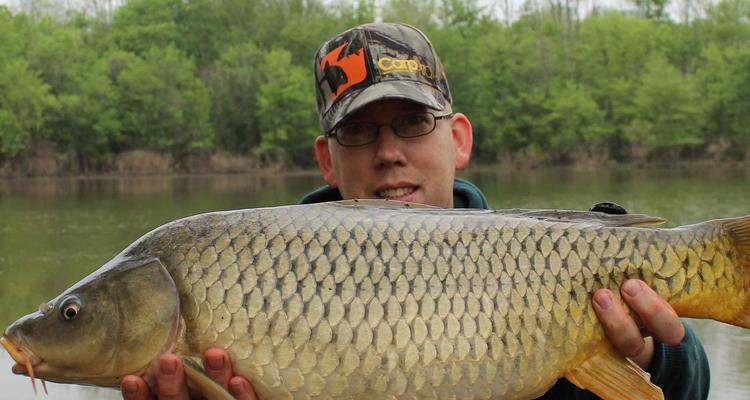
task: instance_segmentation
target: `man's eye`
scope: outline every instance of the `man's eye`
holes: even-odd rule
[[[426,115],[422,113],[417,113],[413,114],[407,115],[403,117],[403,124],[406,125],[423,125],[428,123],[428,121]]]
[[[341,128],[344,135],[355,136],[365,134],[369,131],[369,124],[351,124]]]

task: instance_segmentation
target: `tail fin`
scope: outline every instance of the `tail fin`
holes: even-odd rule
[[[750,216],[737,218],[728,220],[724,225],[727,229],[729,235],[733,241],[735,246],[738,251],[740,267],[749,268],[750,270]]]
[[[747,280],[750,281],[750,215],[743,217],[735,218],[725,220],[723,224],[737,251],[738,256],[737,261],[739,270],[746,271]],[[750,329],[750,302],[745,308],[743,312],[736,316],[731,323],[735,325]]]

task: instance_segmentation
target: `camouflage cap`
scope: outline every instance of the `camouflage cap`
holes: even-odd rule
[[[374,101],[388,98],[407,99],[441,112],[453,101],[443,67],[431,43],[421,31],[409,25],[390,23],[371,23],[352,28],[325,42],[315,55],[315,73],[317,102],[321,126],[324,132],[329,132],[353,112]]]

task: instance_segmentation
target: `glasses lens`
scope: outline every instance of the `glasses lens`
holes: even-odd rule
[[[342,145],[347,146],[355,146],[367,144],[373,141],[377,134],[377,127],[375,124],[367,123],[355,123],[341,126],[335,131],[338,142]]]
[[[398,135],[404,137],[414,137],[428,134],[434,130],[436,123],[434,115],[428,112],[416,112],[410,114],[404,115],[397,118],[393,121],[393,127]]]

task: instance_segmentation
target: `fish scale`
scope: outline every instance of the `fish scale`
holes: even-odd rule
[[[600,353],[611,351],[591,304],[592,293],[603,286],[618,294],[620,285],[628,278],[641,278],[672,304],[680,315],[713,318],[747,327],[744,310],[750,280],[746,274],[750,219],[719,220],[675,229],[631,228],[660,221],[652,217],[541,210],[446,210],[414,208],[404,204],[355,202],[282,207],[203,214],[169,223],[145,235],[102,268],[105,273],[133,260],[157,259],[173,280],[179,299],[179,331],[170,350],[191,358],[214,346],[228,349],[236,372],[248,377],[262,399],[476,398],[526,399],[540,395],[563,375],[577,384],[593,382],[586,375]],[[13,341],[15,327],[10,327],[2,345]]]
[[[189,220],[165,230],[171,236],[188,224],[199,238],[209,230],[211,241],[190,240],[168,248],[148,246],[150,242],[161,243],[158,230],[131,251],[158,255],[170,269],[183,269],[177,276],[202,276],[196,281],[177,282],[180,292],[198,299],[207,291],[208,308],[194,304],[186,309],[185,332],[199,332],[203,346],[191,349],[199,353],[211,344],[229,349],[238,372],[245,373],[263,398],[303,398],[330,397],[340,391],[326,392],[322,379],[349,387],[340,393],[345,397],[364,396],[369,392],[406,398],[432,394],[460,396],[476,393],[476,397],[522,397],[545,388],[559,376],[559,365],[550,367],[548,353],[560,354],[560,363],[572,360],[578,350],[567,344],[570,337],[594,344],[603,336],[589,305],[593,281],[585,292],[578,282],[574,288],[570,276],[578,276],[584,266],[575,248],[585,248],[602,258],[611,258],[620,251],[620,240],[603,228],[595,235],[580,234],[586,227],[571,233],[557,223],[521,219],[500,225],[484,214],[472,217],[438,216],[424,212],[375,215],[340,207],[323,207],[313,216],[304,208],[285,209],[276,216],[274,209],[240,212],[231,223],[227,214]],[[259,284],[241,289],[240,274],[225,274],[226,281],[219,285],[216,269],[237,268],[243,247],[229,247],[228,242],[246,242],[245,235],[253,237],[253,256],[246,265],[258,275]],[[403,319],[407,284],[419,288],[423,280],[429,282],[430,300],[414,299],[410,306],[413,319]],[[505,259],[499,277],[474,267],[480,259],[490,266],[489,258]],[[250,320],[250,336],[221,335],[237,317],[241,325]],[[186,259],[196,242],[203,245],[198,263],[182,262],[172,266],[170,260]],[[472,279],[494,308],[482,307],[468,288]],[[354,266],[355,288],[347,287],[341,278],[349,266]],[[303,383],[293,391],[282,376],[302,377]],[[281,297],[298,289],[302,304]],[[340,341],[337,326],[344,318],[350,318]],[[293,343],[283,341],[288,334],[287,326],[296,326]],[[303,229],[311,225],[311,219],[320,222],[312,234],[304,235]],[[354,291],[346,305],[340,300],[344,290]],[[416,369],[426,370],[429,379],[418,379]],[[514,368],[488,369],[486,365],[514,365]],[[415,263],[404,263],[408,256],[416,253]],[[245,294],[242,306],[237,302],[240,289]],[[363,305],[350,303],[354,297],[363,300]],[[394,291],[395,282],[401,282],[400,294]],[[474,390],[478,380],[486,390]],[[345,359],[348,368],[336,370]],[[422,252],[410,250],[417,242]],[[591,271],[590,276],[601,276],[601,271]],[[617,287],[622,278],[610,282]],[[296,239],[306,241],[303,249]],[[234,348],[251,348],[235,353]]]

